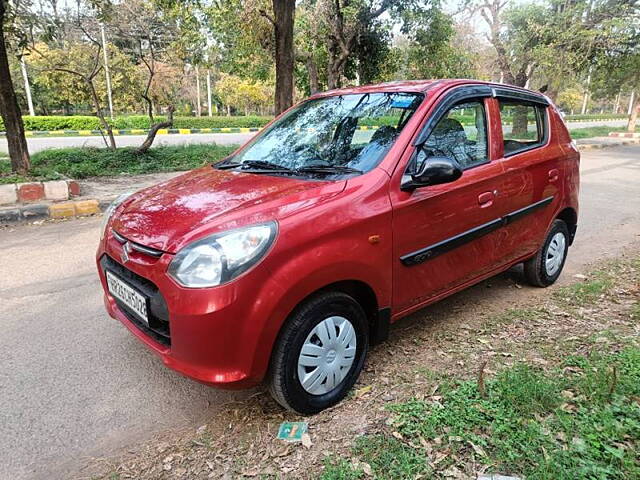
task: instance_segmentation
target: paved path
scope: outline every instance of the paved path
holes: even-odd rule
[[[108,455],[120,448],[146,439],[155,432],[181,426],[193,426],[223,403],[249,394],[218,391],[186,379],[167,369],[119,324],[107,317],[101,303],[101,292],[95,270],[94,253],[99,234],[100,219],[95,218],[36,226],[20,225],[0,231],[0,352],[0,480],[65,478],[64,469],[79,467],[92,455]],[[640,231],[640,146],[589,151],[582,155],[582,207],[577,241],[571,251],[563,280],[567,281],[586,264],[607,255],[616,255],[637,238]],[[505,290],[504,295],[515,295],[512,290]]]
[[[217,143],[222,145],[237,144],[242,144],[253,137],[256,133],[223,133],[215,134],[159,135],[156,139],[155,145],[178,145],[196,143]],[[51,148],[89,146],[104,147],[104,141],[100,136],[90,137],[83,137],[67,137],[33,138],[28,139],[29,150],[32,153]],[[614,120],[610,121],[586,122],[568,122],[569,129],[606,125],[611,126],[621,126],[626,125],[626,120]],[[117,136],[116,141],[118,146],[139,146],[147,136],[141,135],[132,135],[130,136]],[[7,152],[6,138],[0,138],[0,152]]]

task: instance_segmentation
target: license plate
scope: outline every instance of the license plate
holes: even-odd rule
[[[111,295],[123,303],[148,325],[147,304],[146,297],[139,293],[139,292],[122,280],[108,271],[106,271],[106,276],[108,288]]]

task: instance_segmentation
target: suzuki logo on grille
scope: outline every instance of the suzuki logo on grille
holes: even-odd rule
[[[129,253],[131,253],[131,247],[128,241],[123,244],[123,249],[121,255],[122,264],[123,263],[127,263],[129,260]]]

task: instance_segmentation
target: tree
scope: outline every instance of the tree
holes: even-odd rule
[[[11,25],[13,18],[18,13],[14,10],[9,10],[11,6],[8,0],[0,0],[0,113],[4,122],[12,171],[23,174],[30,170],[30,158],[24,131],[24,126],[12,80],[9,65],[9,57],[6,37],[8,33],[5,29],[5,25]]]
[[[580,108],[583,100],[583,92],[575,87],[570,87],[560,92],[557,98],[557,103],[564,109],[572,113]]]
[[[150,128],[146,138],[136,152],[140,154],[147,152],[152,145],[159,130],[173,126],[173,114],[175,110],[175,106],[173,98],[168,102],[166,119],[156,122],[154,118],[154,104],[151,94],[151,90],[158,71],[160,58],[166,54],[169,45],[175,42],[177,35],[177,29],[171,17],[167,18],[163,13],[163,4],[156,5],[140,0],[129,0],[120,4],[112,23],[119,34],[119,40],[131,56],[143,66],[146,74],[146,80],[140,94],[146,105],[146,110],[150,123]],[[176,6],[170,5],[170,10],[174,10]]]
[[[409,41],[404,45],[400,54],[403,66],[403,73],[402,78],[412,79],[431,78],[474,77],[472,62],[467,53],[453,44],[456,33],[452,18],[440,10],[439,6],[435,5],[429,9],[413,13],[410,24],[404,27]]]
[[[294,65],[295,59],[293,41],[295,10],[295,0],[272,0],[273,17],[263,9],[259,12],[273,24],[276,85],[275,92],[275,113],[277,115],[289,108],[293,103],[293,93],[294,89],[293,78]]]
[[[102,45],[89,32],[85,30],[89,43],[69,45],[62,49],[49,49],[44,46],[35,46],[33,50],[40,56],[40,63],[44,71],[61,74],[58,81],[54,80],[55,84],[60,85],[75,80],[78,90],[86,95],[93,106],[95,116],[99,119],[102,129],[106,134],[105,143],[109,149],[116,150],[116,145],[112,127],[106,119],[101,99],[96,86],[98,74],[102,71]]]

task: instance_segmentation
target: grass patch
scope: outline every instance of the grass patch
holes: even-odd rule
[[[136,154],[134,148],[122,148],[112,151],[102,148],[70,148],[45,150],[32,155],[32,167],[29,177],[19,176],[11,173],[8,160],[0,160],[0,184],[37,180],[54,180],[66,177],[79,179],[96,176],[104,176],[124,174],[137,174],[189,170],[210,163],[217,162],[235,150],[237,146],[209,144],[200,144],[196,145],[166,146],[154,147],[144,154]]]
[[[522,364],[515,365],[486,382],[486,394],[482,397],[475,381],[454,382],[431,400],[411,400],[391,406],[394,435],[383,434],[360,437],[354,448],[354,455],[371,466],[375,479],[409,479],[421,475],[427,478],[446,478],[458,472],[474,476],[482,465],[489,471],[522,476],[530,480],[617,479],[640,478],[640,465],[637,454],[640,448],[640,348],[630,347],[618,353],[600,353],[589,356],[571,356],[557,369],[547,372]],[[358,471],[348,462],[342,461],[326,466],[323,479],[360,478]]]
[[[615,132],[626,131],[626,126],[619,126],[615,127],[609,126],[594,126],[596,127],[591,127],[572,129],[569,132],[573,140],[603,136],[608,136],[610,132]],[[640,132],[640,131],[637,127],[636,132]]]
[[[582,282],[572,284],[558,289],[553,295],[555,299],[577,306],[587,304],[592,304],[613,287],[614,283],[614,274],[618,267],[613,265],[612,270],[601,270],[593,272],[588,279]]]

